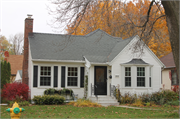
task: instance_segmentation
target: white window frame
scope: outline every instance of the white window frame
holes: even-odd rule
[[[70,65],[66,66],[66,73],[65,86],[67,88],[80,88],[80,67],[76,65]],[[70,67],[76,67],[77,69],[77,86],[68,86],[68,68]]]
[[[53,70],[53,66],[48,64],[40,64],[42,65],[38,65],[38,88],[53,88],[53,82],[54,84],[53,79],[53,74],[54,74]],[[40,82],[41,72],[41,67],[51,67],[51,81],[50,79],[51,83],[50,81],[50,86],[40,86]]]
[[[125,68],[124,72],[125,70],[124,75],[125,75],[124,78],[125,76],[124,81],[125,81],[124,84],[125,87],[132,87],[132,79],[131,77],[132,73],[132,69],[131,71],[132,68],[130,66],[128,67],[129,66],[125,67]],[[129,77],[130,79],[131,85],[130,86],[126,86],[126,77]],[[126,68],[130,68],[130,76],[126,76]]]
[[[143,66],[137,66],[136,70],[137,68],[136,72],[138,75],[138,68],[144,68],[144,76],[138,76],[137,74],[136,79],[136,84],[137,82],[136,86],[139,87],[146,87],[146,68]],[[138,86],[138,77],[140,77],[144,78],[144,86]],[[140,73],[141,73],[141,72],[140,71]]]

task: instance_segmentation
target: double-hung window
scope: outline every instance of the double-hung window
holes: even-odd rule
[[[78,67],[68,67],[68,74],[67,79],[68,77],[67,83],[68,81],[67,86],[78,86]]]
[[[131,67],[125,67],[125,87],[131,87]]]
[[[145,87],[145,67],[137,67],[137,87]]]
[[[40,69],[40,86],[51,86],[51,67],[49,66],[41,66]]]

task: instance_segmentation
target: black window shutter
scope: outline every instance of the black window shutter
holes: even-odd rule
[[[33,79],[33,87],[37,87],[38,83],[38,66],[34,66]]]
[[[173,77],[172,76],[174,72],[174,70],[171,70],[171,85],[173,85]]]
[[[65,87],[65,66],[62,66],[61,69],[61,87]]]
[[[57,86],[58,82],[58,66],[54,66],[54,87],[59,87]]]
[[[81,67],[80,70],[80,87],[84,87],[84,76],[85,78],[84,73],[84,67]]]

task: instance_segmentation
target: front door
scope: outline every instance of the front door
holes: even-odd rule
[[[105,66],[95,66],[95,74],[94,72],[95,76],[94,82],[95,86],[94,84],[95,92],[94,94],[97,95],[107,95],[107,67]]]

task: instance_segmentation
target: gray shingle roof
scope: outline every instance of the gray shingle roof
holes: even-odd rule
[[[134,37],[129,38],[125,40],[122,40],[122,38],[116,37],[111,36],[99,29],[97,30],[92,32],[84,36],[72,35],[51,34],[39,33],[33,33],[29,36],[29,40],[32,58],[32,59],[57,60],[67,60],[84,61],[83,55],[84,56],[91,62],[96,62],[103,63],[112,61],[117,55]]]
[[[126,63],[123,64],[149,64],[145,62],[141,59],[132,59],[132,60]]]

